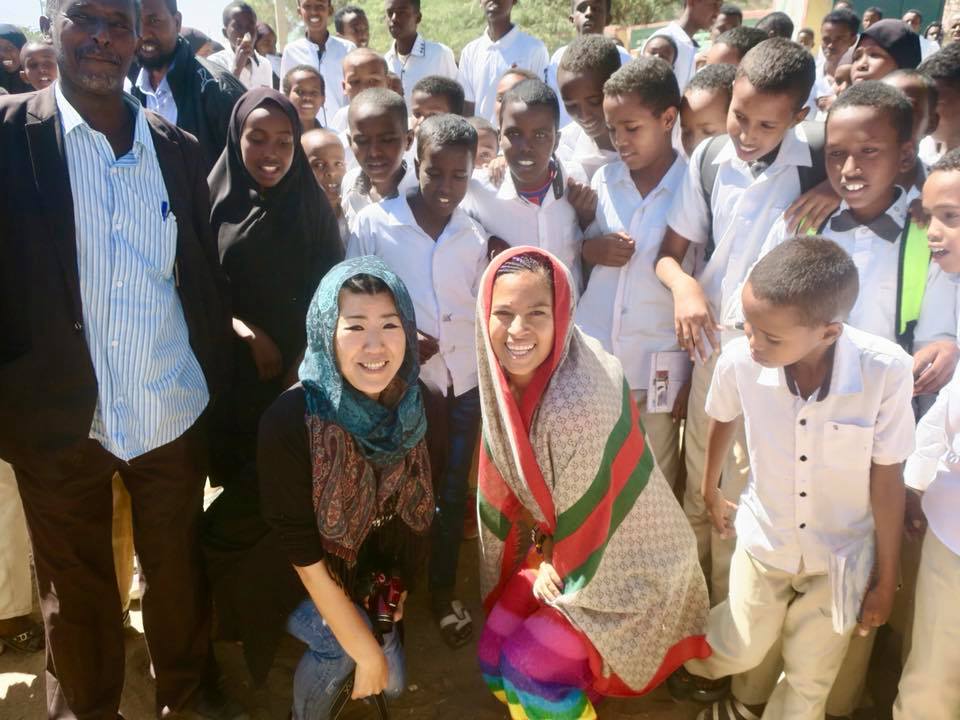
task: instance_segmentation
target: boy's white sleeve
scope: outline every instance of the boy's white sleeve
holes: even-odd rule
[[[747,341],[741,338],[726,346],[719,357],[716,364],[705,404],[705,410],[710,417],[720,422],[731,422],[740,416],[743,411],[736,375],[736,366],[737,346]]]
[[[458,69],[453,52],[449,47],[441,44],[440,61],[437,70],[435,74],[447,77],[456,80],[458,77]]]
[[[776,247],[783,243],[788,235],[784,218],[781,214],[771,228],[764,243],[761,247],[757,260],[752,265],[746,274],[745,278],[731,295],[728,303],[720,319],[720,323],[732,325],[745,321],[742,303],[742,295],[743,289],[756,263]]]
[[[927,283],[923,295],[920,313],[914,333],[914,349],[917,350],[934,341],[941,340],[957,341],[957,284],[935,263],[931,262],[928,271]]]
[[[536,50],[532,55],[530,62],[530,70],[538,75],[545,82],[547,82],[547,69],[550,63],[550,56],[544,43],[540,42]]]
[[[477,99],[476,92],[472,79],[473,67],[471,47],[469,43],[461,52],[459,65],[456,79],[463,88],[465,101],[475,103]]]
[[[892,465],[904,462],[914,450],[915,424],[912,404],[913,386],[912,359],[904,352],[890,358],[883,380],[884,386],[881,404],[876,420],[873,439],[872,462],[878,465]]]
[[[933,406],[923,415],[916,429],[915,449],[908,459],[904,469],[904,479],[907,486],[922,492],[926,490],[935,478],[939,460],[950,448],[946,427],[948,405],[952,390],[958,386],[956,378],[942,390]]]
[[[704,197],[701,185],[700,162],[708,144],[704,142],[699,144],[692,154],[685,176],[669,210],[667,221],[669,227],[692,243],[705,244],[710,236],[712,220],[710,209]]]
[[[375,238],[365,215],[362,211],[356,218],[351,230],[349,240],[347,243],[345,255],[346,259],[358,257],[366,255],[377,255]]]

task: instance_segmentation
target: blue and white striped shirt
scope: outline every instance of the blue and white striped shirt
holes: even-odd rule
[[[177,238],[177,220],[169,209],[169,198],[144,110],[137,105],[133,149],[117,159],[105,135],[92,129],[67,101],[58,82],[55,91],[72,190],[81,299],[86,338],[98,382],[98,401],[89,436],[125,462],[174,440],[193,425],[210,399],[203,373],[189,343],[188,330],[175,285],[174,272]]]

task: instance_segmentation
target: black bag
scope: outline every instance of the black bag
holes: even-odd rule
[[[347,704],[351,699],[355,678],[355,671],[351,671],[345,680],[337,694],[331,708],[329,720],[338,720]],[[385,697],[382,693],[372,697],[378,713],[379,720],[389,720],[390,716]]]

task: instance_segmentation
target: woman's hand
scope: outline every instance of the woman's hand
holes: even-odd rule
[[[379,694],[387,687],[389,676],[387,661],[382,649],[370,635],[373,646],[356,659],[355,678],[352,699],[360,699]]]
[[[280,375],[283,370],[282,364],[283,360],[279,349],[270,337],[255,325],[233,318],[233,328],[238,337],[246,342],[250,348],[257,369],[259,380],[264,381],[272,379]]]
[[[551,564],[547,562],[542,562],[539,567],[538,574],[533,586],[533,593],[536,598],[547,603],[554,601],[562,594],[563,582],[559,575]]]
[[[405,601],[408,595],[408,591],[404,591],[401,595],[397,608],[394,613],[394,622],[397,623],[403,620],[404,613],[404,607]]]

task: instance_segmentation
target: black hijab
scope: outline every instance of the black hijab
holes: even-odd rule
[[[892,57],[900,69],[916,69],[922,60],[919,36],[901,20],[892,18],[878,21],[862,32],[857,44],[858,48],[864,36],[872,39]]]
[[[20,78],[20,68],[9,74],[4,68],[0,68],[0,86],[10,94],[29,92],[33,91],[34,88]],[[0,38],[11,43],[16,47],[19,52],[27,42],[26,36],[16,26],[9,24],[0,24]]]
[[[218,237],[221,262],[231,283],[234,316],[258,326],[275,341],[287,367],[306,345],[305,322],[307,308],[322,277],[342,256],[337,220],[324,193],[317,183],[300,144],[301,128],[295,108],[285,96],[273,89],[261,87],[245,92],[234,108],[229,125],[226,146],[208,178],[211,191],[211,224]],[[271,188],[261,189],[246,169],[242,158],[240,140],[245,122],[253,111],[268,105],[276,107],[287,116],[293,129],[294,155],[291,167],[278,184]]]

